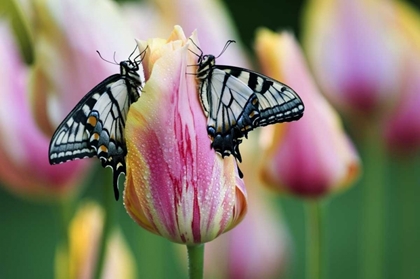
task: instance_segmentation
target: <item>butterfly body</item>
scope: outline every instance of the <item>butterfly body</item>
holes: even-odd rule
[[[264,126],[276,123],[292,121],[300,119],[303,115],[304,107],[302,100],[290,87],[267,76],[242,68],[224,65],[216,65],[216,57],[212,55],[206,55],[200,54],[198,60],[197,78],[199,82],[199,95],[203,110],[207,118],[207,132],[212,142],[211,147],[223,157],[233,155],[241,162],[241,155],[239,151],[239,146],[243,137],[247,137],[247,133],[260,126]]]
[[[126,169],[125,164],[125,158],[127,151],[124,135],[125,122],[130,105],[139,99],[145,81],[143,72],[140,61],[130,60],[120,61],[120,73],[112,75],[104,80],[87,93],[82,99],[60,124],[52,137],[49,149],[49,158],[50,164],[57,164],[72,160],[97,156],[101,161],[103,167],[111,167],[113,170],[113,175],[114,193],[117,200],[119,196],[118,187],[118,178],[121,173],[125,173]]]

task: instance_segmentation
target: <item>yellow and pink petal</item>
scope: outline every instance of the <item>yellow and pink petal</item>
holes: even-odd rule
[[[209,241],[238,224],[245,214],[247,205],[244,184],[236,172],[236,163],[233,157],[223,159],[210,148],[210,140],[207,134],[205,117],[198,99],[194,68],[187,66],[196,64],[197,57],[188,50],[190,44],[180,27],[176,27],[168,40],[154,39],[140,43],[140,49],[148,48],[144,63],[146,71],[150,71],[150,77],[144,89],[141,101],[132,105],[127,118],[126,131],[128,153],[127,158],[127,176],[124,200],[127,211],[138,224],[150,231],[177,243],[196,244]],[[194,42],[198,45],[198,39],[193,35]]]

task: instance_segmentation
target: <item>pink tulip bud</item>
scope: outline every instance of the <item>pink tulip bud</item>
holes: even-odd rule
[[[310,0],[306,11],[305,24],[304,45],[315,76],[320,85],[322,92],[326,94],[331,101],[341,109],[355,113],[365,115],[381,113],[393,105],[398,95],[398,83],[401,65],[399,61],[400,52],[398,39],[394,36],[396,32],[392,25],[393,15],[391,1],[376,1],[354,0],[337,1],[329,0]]]
[[[299,121],[288,124],[270,126],[263,129],[262,140],[265,150],[266,158],[262,165],[262,173],[264,181],[277,190],[307,197],[318,197],[343,188],[351,183],[357,176],[359,172],[359,158],[350,141],[344,132],[337,114],[319,92],[309,72],[302,53],[294,37],[289,33],[276,34],[266,30],[260,30],[257,36],[257,51],[264,73],[289,85],[301,96],[305,106],[305,114]]]

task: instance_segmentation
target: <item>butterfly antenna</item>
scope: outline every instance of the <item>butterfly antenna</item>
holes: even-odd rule
[[[219,58],[226,50],[231,43],[236,43],[236,41],[234,40],[228,40],[225,45],[221,52],[216,58]]]
[[[189,51],[196,55],[197,57],[201,57],[203,56],[203,52],[199,46],[198,48],[198,46],[190,37],[189,39],[193,44],[200,52],[200,54],[198,54],[195,52],[189,49]]]
[[[148,48],[148,44],[145,49],[140,53],[136,56],[134,60],[136,61],[137,59],[141,59],[140,60],[139,62],[143,61],[144,57],[145,59],[146,52]]]
[[[114,54],[114,62],[108,60],[104,58],[103,57],[99,51],[97,49],[96,51],[102,60],[103,60],[111,64],[113,64],[118,65],[118,64],[115,60],[115,51]]]
[[[118,62],[116,60],[116,53],[114,50],[113,59],[116,64],[118,64]]]
[[[132,55],[135,53],[138,47],[137,42],[136,45],[134,49],[130,55],[129,56],[129,60],[131,60]]]

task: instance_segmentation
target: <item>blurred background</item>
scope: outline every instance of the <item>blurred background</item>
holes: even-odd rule
[[[365,223],[362,219],[366,214],[366,192],[364,188],[373,180],[364,180],[364,174],[377,171],[382,178],[382,191],[379,198],[382,211],[378,214],[384,218],[380,223],[381,250],[377,254],[383,261],[383,270],[381,278],[420,278],[419,254],[420,248],[420,219],[417,214],[420,210],[420,174],[420,159],[418,151],[418,144],[403,152],[385,151],[379,156],[370,154],[369,150],[375,143],[366,143],[363,132],[376,127],[365,128],[369,123],[362,123],[365,116],[333,104],[343,118],[344,126],[359,153],[361,160],[361,176],[349,189],[322,196],[325,216],[323,223],[325,256],[324,278],[360,278],[362,268],[360,247]],[[22,190],[14,191],[9,178],[0,178],[4,187],[0,187],[0,248],[0,278],[55,278],[54,272],[57,249],[62,228],[57,213],[58,207],[51,197],[38,199],[38,193]],[[232,22],[232,28],[237,30],[237,37],[224,38],[219,40],[234,39],[242,43],[245,55],[250,60],[242,63],[258,71],[259,66],[254,49],[256,30],[262,26],[275,31],[287,30],[293,32],[301,44],[304,31],[303,18],[308,1],[264,1],[230,0],[222,3]],[[138,226],[128,215],[121,200],[115,203],[117,219],[137,270],[137,278],[186,278],[186,248],[160,237],[153,235]],[[278,262],[279,269],[266,278],[305,278],[306,258],[306,226],[305,203],[307,198],[294,195],[280,195],[261,187],[268,208],[281,216],[276,226],[281,227],[284,252]],[[92,166],[79,184],[78,199],[96,201],[101,205],[105,191],[112,192],[111,170],[101,168],[97,159],[89,159]],[[24,17],[37,17],[42,8],[31,10],[30,1],[16,1],[23,4]],[[29,49],[25,42],[20,41],[27,66],[33,63]],[[60,63],[59,55],[45,62],[51,68]],[[87,88],[92,87],[108,75],[99,73]],[[419,13],[420,1],[405,1],[410,4],[415,12]],[[9,111],[5,119],[19,118],[20,111]],[[218,43],[211,47],[215,54],[223,48],[223,43]],[[1,162],[2,173],[8,173],[8,160]],[[125,5],[123,12],[129,12],[128,1],[118,1],[118,5]],[[219,257],[225,252],[208,248]],[[165,1],[149,1],[159,6],[165,5]],[[52,130],[46,126],[41,128],[47,135]],[[413,29],[420,35],[420,25],[414,25]],[[207,275],[205,278],[223,278],[219,275]],[[311,64],[314,59],[308,58],[314,71],[320,69]],[[223,62],[228,63],[230,56],[226,53]],[[92,54],[101,47],[96,45],[92,47]],[[102,55],[106,57],[112,57],[112,46],[111,51]],[[27,176],[24,168],[20,174],[21,178]],[[28,168],[35,167],[36,163],[29,163]],[[42,77],[42,73],[36,73],[35,78]],[[258,248],[253,256],[259,258]],[[189,1],[178,1],[187,6]],[[7,135],[2,130],[2,141]],[[7,18],[10,14],[3,12],[3,17]],[[321,6],[329,1],[319,1]],[[49,122],[50,127],[59,124]],[[373,234],[370,239],[375,239],[375,230]],[[6,3],[4,10],[10,9]],[[86,91],[78,93],[82,97]],[[85,12],[94,14],[94,10]],[[7,93],[1,99],[8,98]],[[388,58],[384,53],[383,60]],[[47,160],[46,152],[43,159]],[[245,239],[243,245],[248,245]],[[390,101],[398,102],[395,98]],[[0,118],[6,115],[1,113]],[[371,197],[370,202],[376,199]],[[420,95],[418,88],[416,94]]]

